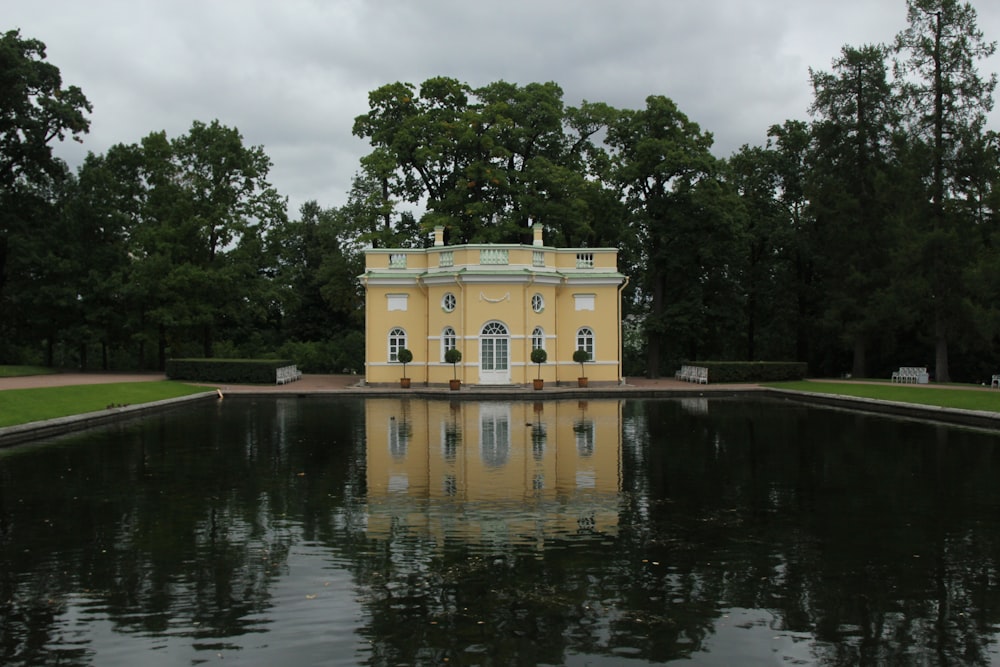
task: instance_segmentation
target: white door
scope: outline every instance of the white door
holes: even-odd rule
[[[488,385],[493,384],[510,384],[509,343],[509,334],[507,329],[503,324],[493,321],[486,324],[481,331],[480,344],[480,384]]]

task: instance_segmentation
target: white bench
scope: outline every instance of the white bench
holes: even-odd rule
[[[929,378],[926,367],[902,367],[897,371],[893,372],[891,378],[891,382],[898,383],[928,384]]]
[[[683,381],[694,382],[702,384],[708,384],[708,370],[706,367],[682,365],[680,369],[675,374],[675,378]]]
[[[290,366],[280,367],[276,369],[276,384],[284,384],[301,379],[302,373],[298,370],[296,365],[292,365]]]

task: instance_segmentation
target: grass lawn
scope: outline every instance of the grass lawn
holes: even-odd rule
[[[169,381],[154,382],[118,383],[25,389],[0,390],[0,427],[12,426],[36,421],[105,410],[110,406],[136,405],[209,391],[206,387],[193,386]]]
[[[52,374],[57,373],[56,369],[47,367],[35,366],[9,365],[0,365],[0,377],[13,377],[37,375]]]
[[[1000,412],[1000,390],[984,390],[958,389],[951,386],[920,386],[893,384],[856,384],[843,382],[801,381],[802,382],[769,383],[765,386],[790,390],[865,398],[941,407],[982,411]]]

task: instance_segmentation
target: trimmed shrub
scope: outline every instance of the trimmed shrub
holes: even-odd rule
[[[167,361],[166,374],[169,379],[204,382],[226,382],[236,384],[274,384],[276,380],[276,370],[281,367],[294,365],[294,361],[288,360],[226,359],[216,359],[172,359]]]
[[[806,377],[808,367],[805,362],[767,362],[761,361],[749,362],[727,361],[685,361],[682,365],[697,366],[708,368],[708,375],[710,383],[772,382],[802,380]]]

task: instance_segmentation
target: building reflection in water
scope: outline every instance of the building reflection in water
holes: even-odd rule
[[[390,538],[403,532],[427,538],[441,546],[451,539],[472,544],[532,543],[541,547],[545,540],[571,536],[616,535],[621,498],[621,401],[472,402],[468,401],[432,401],[399,398],[366,400],[367,530],[370,538]]]

